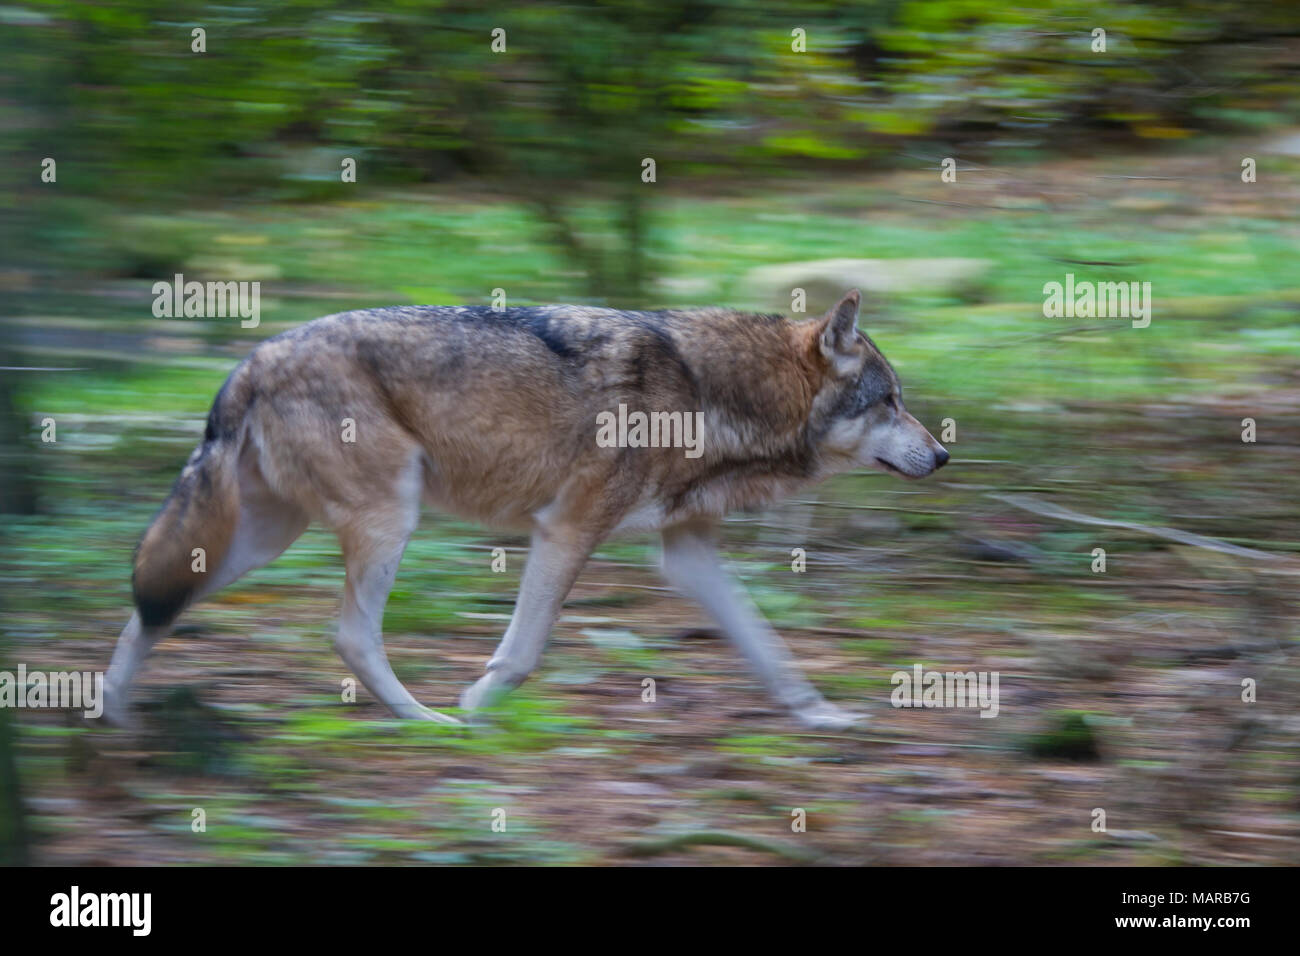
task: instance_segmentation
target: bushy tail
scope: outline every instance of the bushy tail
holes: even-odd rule
[[[237,434],[215,434],[211,419],[204,443],[194,452],[178,479],[171,494],[145,534],[136,553],[132,581],[135,606],[145,627],[156,627],[171,623],[204,585],[210,575],[216,574],[229,548],[239,515],[239,497],[237,469],[240,442]],[[218,409],[214,404],[213,419]]]

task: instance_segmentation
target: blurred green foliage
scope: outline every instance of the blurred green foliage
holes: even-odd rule
[[[896,137],[932,134],[972,143],[1001,132],[1038,145],[1087,140],[1077,125],[1121,127],[1143,136],[1174,137],[1236,118],[1294,113],[1297,82],[1284,43],[1300,34],[1300,13],[1288,5],[1243,5],[1230,2],[1048,2],[1020,8],[964,0],[762,4],[747,0],[490,5],[436,2],[290,2],[256,5],[130,0],[110,5],[50,0],[3,8],[10,80],[36,115],[18,131],[29,148],[67,157],[79,188],[118,195],[125,188],[153,197],[160,188],[256,189],[338,179],[338,156],[363,157],[366,178],[397,181],[438,179],[454,172],[524,176],[523,189],[563,186],[573,191],[634,178],[643,154],[659,155],[696,172],[730,173],[741,163],[784,167],[791,154],[819,161],[853,160],[896,149]],[[191,53],[191,29],[206,30],[206,53]],[[1093,28],[1106,30],[1106,52],[1093,51]],[[505,30],[505,50],[493,52],[492,33]],[[135,173],[126,184],[106,174],[125,168]],[[797,30],[804,31],[804,52],[794,51]]]
[[[1087,144],[1104,134],[1173,140],[1198,130],[1272,122],[1295,113],[1297,80],[1285,44],[1300,34],[1300,14],[1285,5],[1242,5],[1230,2],[1050,2],[1019,8],[956,0],[765,4],[747,0],[619,0],[491,6],[450,2],[290,2],[256,5],[130,0],[109,5],[53,0],[0,8],[16,138],[9,146],[28,163],[50,155],[59,159],[61,192],[156,204],[218,204],[241,198],[339,198],[341,160],[356,159],[359,184],[393,184],[471,175],[528,202],[550,241],[583,268],[590,295],[613,302],[639,300],[653,266],[647,248],[649,191],[641,180],[642,159],[655,158],[660,183],[781,175],[895,159],[910,140],[977,153],[992,143],[1035,149]],[[600,235],[582,229],[571,204],[595,196],[611,202]],[[206,52],[191,52],[194,28],[206,30]],[[1106,52],[1094,51],[1092,30],[1107,31]]]

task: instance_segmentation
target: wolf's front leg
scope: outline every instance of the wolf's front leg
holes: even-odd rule
[[[701,604],[716,621],[733,644],[743,655],[771,695],[808,727],[816,729],[844,729],[863,718],[827,701],[799,671],[785,645],[722,566],[713,538],[712,528],[704,524],[691,523],[664,529],[663,534],[662,571],[673,586]]]
[[[547,640],[567,595],[594,546],[593,536],[565,528],[555,529],[538,529],[533,533],[531,546],[524,570],[516,606],[503,640],[486,666],[487,673],[461,695],[461,707],[467,710],[493,705],[505,693],[522,683],[539,662]]]

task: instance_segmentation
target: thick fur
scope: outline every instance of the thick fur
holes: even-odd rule
[[[215,399],[202,445],[196,450],[136,554],[134,592],[141,634],[166,629],[187,604],[283,549],[310,519],[339,531],[352,580],[386,577],[373,571],[380,557],[393,570],[421,502],[490,526],[534,531],[534,562],[550,562],[533,575],[539,617],[554,613],[591,547],[613,532],[693,527],[705,541],[709,524],[729,511],[764,506],[806,483],[852,467],[874,467],[909,477],[922,477],[947,461],[947,454],[903,408],[896,375],[872,342],[854,328],[859,298],[854,291],[824,317],[804,321],[718,309],[640,312],[569,306],[528,308],[404,307],[353,311],[319,319],[260,344],[233,372]],[[703,414],[702,455],[691,459],[679,448],[599,448],[597,416],[622,404],[633,410]],[[387,588],[377,582],[372,599],[358,589],[356,627],[375,631]],[[205,548],[211,580],[191,571],[193,548]],[[516,620],[498,658],[517,629],[541,649],[535,628]],[[109,682],[125,693],[133,670],[128,661]],[[260,530],[264,517],[289,515],[274,535]],[[516,618],[524,617],[528,570]],[[343,440],[350,421],[356,440]]]

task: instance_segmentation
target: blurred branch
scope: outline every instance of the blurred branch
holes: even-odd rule
[[[1286,556],[1242,547],[1217,539],[1175,529],[1144,525],[1134,522],[1099,518],[1020,496],[993,493],[988,496],[1026,511],[1065,522],[1097,526],[1113,527],[1163,538],[1187,545],[1245,558],[1275,562],[1283,562],[1291,560]]]

